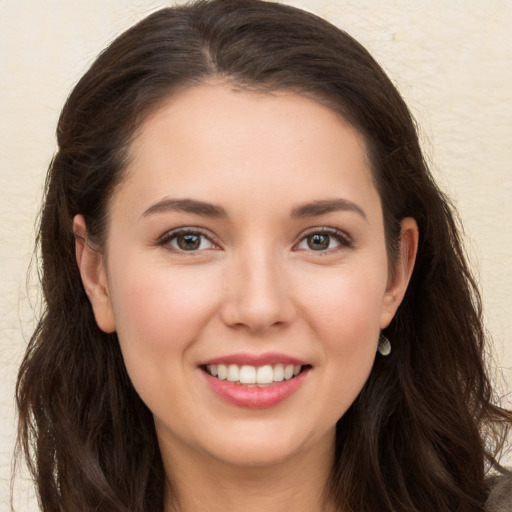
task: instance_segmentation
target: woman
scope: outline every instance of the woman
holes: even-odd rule
[[[79,82],[65,105],[58,126],[59,149],[50,167],[40,233],[46,311],[32,339],[19,376],[20,441],[36,480],[43,510],[126,511],[252,510],[341,511],[468,511],[499,510],[507,493],[505,476],[493,487],[487,474],[506,471],[496,462],[512,416],[495,404],[483,361],[484,340],[478,293],[466,263],[450,205],[434,183],[423,160],[413,122],[398,92],[368,53],[348,35],[319,18],[287,6],[251,0],[218,0],[158,11],[113,41]]]

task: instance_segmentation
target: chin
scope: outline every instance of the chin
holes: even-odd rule
[[[311,432],[306,429],[300,430],[300,421],[295,423],[292,428],[288,428],[280,422],[265,423],[261,421],[243,425],[238,428],[228,430],[222,429],[221,435],[215,443],[213,436],[209,438],[208,446],[203,446],[213,458],[226,464],[242,468],[252,468],[276,466],[297,458],[303,458],[307,452],[313,449],[320,449],[322,445],[331,447],[335,437],[335,425],[327,432]]]

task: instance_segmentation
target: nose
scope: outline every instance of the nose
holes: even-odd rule
[[[261,251],[256,254],[240,254],[227,271],[225,286],[225,293],[220,315],[227,326],[240,328],[244,327],[255,333],[261,333],[273,328],[290,324],[296,316],[296,310],[291,294],[291,288],[282,264],[272,251],[265,252]]]

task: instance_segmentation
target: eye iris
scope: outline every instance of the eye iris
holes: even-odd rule
[[[179,248],[186,251],[197,250],[200,246],[201,242],[201,238],[199,234],[189,233],[190,234],[185,234],[177,236],[177,243]]]
[[[307,243],[309,248],[313,250],[325,250],[329,248],[330,235],[326,234],[318,233],[307,236]]]

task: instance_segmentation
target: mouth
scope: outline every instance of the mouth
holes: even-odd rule
[[[268,352],[261,354],[238,353],[221,356],[202,362],[198,367],[205,379],[207,385],[221,400],[238,407],[253,409],[258,409],[274,407],[298,392],[307,381],[313,367],[311,364],[286,354],[272,353]]]
[[[284,364],[279,363],[277,364],[267,364],[259,366],[255,366],[246,364],[241,365],[235,364],[209,364],[201,366],[201,369],[214,378],[247,387],[257,387],[259,388],[272,386],[285,381],[290,381],[311,368],[308,364],[304,365]]]

